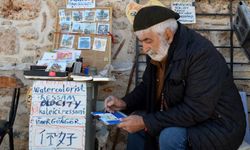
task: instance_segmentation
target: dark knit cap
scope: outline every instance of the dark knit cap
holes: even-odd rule
[[[166,20],[172,18],[176,19],[176,20],[180,18],[179,14],[173,11],[172,10],[165,7],[159,6],[146,6],[148,7],[144,7],[138,11],[134,19],[133,27],[134,31],[137,31],[146,29],[150,27]]]

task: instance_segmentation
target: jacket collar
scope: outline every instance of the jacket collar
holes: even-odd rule
[[[178,28],[174,36],[173,42],[171,43],[168,54],[170,60],[174,61],[178,60],[183,59],[186,57],[186,48],[188,43],[187,32],[187,28],[185,26],[178,22]]]

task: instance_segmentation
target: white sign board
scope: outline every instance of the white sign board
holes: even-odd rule
[[[29,130],[29,150],[51,150],[62,149],[79,150],[83,150],[85,147],[85,126],[86,118],[87,98],[86,83],[63,81],[34,81],[32,89],[32,98],[30,119]]]
[[[195,5],[195,0],[172,0],[171,5],[172,10],[178,13],[179,13],[180,17],[178,21],[184,24],[187,24],[196,23],[196,19],[195,8],[194,3]]]
[[[94,8],[95,6],[95,0],[67,0],[67,6],[65,7],[70,8]]]

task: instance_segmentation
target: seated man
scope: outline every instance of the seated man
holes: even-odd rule
[[[143,81],[130,93],[121,99],[111,96],[105,99],[105,107],[108,112],[123,110],[130,112],[135,112],[122,120],[122,122],[117,126],[129,132],[127,150],[142,150],[146,149],[153,150],[181,150],[188,149],[201,150],[205,149],[212,150],[236,150],[242,142],[244,136],[246,123],[242,103],[237,89],[235,85],[230,71],[222,55],[216,49],[211,42],[194,31],[184,26],[177,21],[179,15],[171,10],[160,6],[148,6],[139,10],[134,19],[133,28],[136,35],[142,44],[142,51],[149,56],[149,60],[143,76]]]

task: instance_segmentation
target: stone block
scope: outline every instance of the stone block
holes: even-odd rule
[[[47,4],[47,6],[48,6],[50,11],[50,15],[55,18],[57,13],[57,8],[64,7],[65,7],[66,4],[64,0],[63,1],[61,0],[46,0]]]
[[[29,20],[35,18],[39,15],[40,9],[41,0],[6,0],[0,3],[0,15],[1,15],[5,18],[16,20]]]
[[[27,40],[38,40],[39,36],[39,33],[34,29],[29,29],[25,31],[21,34],[21,37]]]
[[[0,49],[0,54],[9,55],[13,55],[18,53],[19,49],[19,47],[17,45],[17,33],[16,28],[10,27],[8,28],[0,28],[0,46],[1,44]]]

